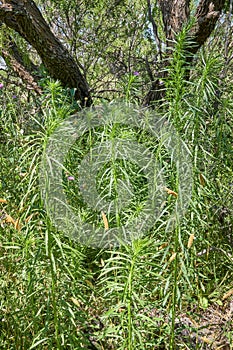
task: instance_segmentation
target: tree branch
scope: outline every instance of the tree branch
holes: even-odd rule
[[[21,61],[16,60],[10,53],[3,49],[1,51],[2,55],[5,60],[9,60],[10,65],[12,68],[18,75],[27,85],[27,88],[32,90],[33,89],[36,93],[41,94],[42,94],[42,90],[41,89],[37,84],[34,78],[25,68],[20,62]]]
[[[158,31],[156,23],[152,15],[151,3],[150,0],[147,0],[148,10],[148,16],[150,23],[151,21],[154,36],[156,43],[158,51],[158,52],[160,59],[162,59],[161,42],[161,41],[158,35]]]
[[[200,0],[195,13],[196,22],[190,32],[190,41],[192,44],[188,47],[185,64],[187,73],[186,78],[189,79],[189,63],[192,62],[194,55],[205,42],[212,32],[225,4],[226,0]],[[190,0],[158,0],[158,3],[161,9],[163,18],[164,28],[167,40],[167,46],[171,46],[172,40],[174,43],[175,35],[181,31],[183,25],[188,22],[190,14]],[[157,79],[152,83],[150,90],[144,99],[144,105],[150,105],[152,101],[161,100],[165,97],[165,92],[164,87],[160,79],[165,77],[167,73],[159,71],[157,75]],[[164,61],[164,67],[169,64],[169,60]],[[167,54],[170,53],[168,49]]]
[[[176,34],[181,31],[183,24],[186,23],[189,17],[190,13],[190,0],[158,0],[158,3],[160,8],[162,12],[164,28],[167,40],[167,43],[172,40],[174,39]]]
[[[81,106],[90,106],[92,102],[87,82],[75,61],[64,46],[62,44],[54,35],[45,21],[41,13],[34,2],[35,1],[23,0],[18,1],[14,0],[2,1],[0,7],[0,20],[8,26],[16,31],[35,48],[41,58],[43,63],[52,77],[61,81],[62,85],[71,88],[76,88],[76,99],[80,100]]]
[[[201,0],[196,10],[195,16],[196,18],[196,23],[192,29],[190,34],[194,43],[189,51],[194,54],[198,51],[199,48],[203,45],[210,35],[213,30],[218,19],[225,4],[226,0]]]

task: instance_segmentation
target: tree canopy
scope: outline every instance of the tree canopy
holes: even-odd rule
[[[219,31],[227,25],[227,15],[223,15],[227,8],[227,2],[223,0],[208,1],[204,0],[199,2],[186,0],[152,1],[115,1],[107,2],[103,0],[99,2],[93,1],[59,1],[3,1],[0,6],[0,15],[2,35],[2,44],[1,55],[9,66],[23,79],[38,92],[40,91],[35,82],[38,78],[40,64],[44,66],[51,77],[60,81],[62,85],[75,90],[75,96],[82,106],[90,106],[96,96],[111,99],[122,95],[121,85],[124,84],[127,75],[139,71],[141,78],[140,87],[141,93],[140,102],[149,105],[155,101],[162,98],[164,87],[161,80],[167,76],[167,68],[171,61],[175,37],[187,26],[185,35],[187,40],[183,61],[186,71],[186,79],[189,76],[193,60],[198,51],[212,35],[211,44],[213,49],[215,44],[214,30],[220,17]]]

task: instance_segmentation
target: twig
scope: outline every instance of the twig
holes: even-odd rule
[[[158,31],[157,26],[154,19],[152,15],[151,5],[150,0],[147,0],[148,9],[148,13],[149,21],[151,22],[153,30],[153,32],[157,47],[159,56],[162,61],[162,54],[161,45],[161,41],[158,35]]]

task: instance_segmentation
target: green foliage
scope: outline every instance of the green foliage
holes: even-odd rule
[[[173,231],[167,230],[167,220],[175,205],[177,198],[167,195],[162,216],[146,236],[132,240],[131,245],[121,241],[119,246],[108,250],[89,248],[69,239],[56,229],[47,214],[42,201],[38,181],[41,157],[50,137],[63,120],[81,109],[74,100],[74,90],[63,89],[59,83],[50,79],[41,66],[43,94],[39,97],[23,88],[19,80],[5,72],[1,75],[3,83],[0,92],[0,197],[8,202],[0,201],[0,309],[1,319],[0,348],[5,349],[152,349],[182,349],[205,348],[205,342],[199,345],[186,337],[178,320],[184,314],[200,324],[199,332],[193,325],[185,327],[203,335],[199,316],[214,305],[226,306],[227,292],[232,290],[233,266],[232,252],[233,240],[232,204],[233,200],[232,177],[232,131],[233,127],[232,84],[232,71],[224,75],[227,58],[224,54],[224,45],[220,43],[211,51],[208,43],[196,56],[189,80],[186,75],[186,55],[190,43],[187,38],[190,27],[186,26],[176,38],[165,84],[167,91],[166,98],[157,106],[157,114],[166,117],[173,125],[189,148],[192,159],[193,183],[191,204],[182,221],[177,221]],[[37,1],[50,20],[56,23],[60,20],[65,32],[64,41],[81,63],[94,91],[96,105],[103,98],[113,101],[119,99],[127,103],[140,103],[148,81],[145,58],[153,61],[155,44],[145,32],[148,28],[146,9],[137,2],[118,1],[107,6],[105,1],[55,1],[48,7],[47,1]],[[175,192],[179,186],[176,170],[163,146],[147,133],[132,127],[113,124],[86,132],[73,146],[66,159],[63,175],[64,190],[74,210],[81,210],[84,219],[105,227],[100,213],[89,208],[82,197],[76,181],[68,180],[69,175],[78,180],[78,166],[87,153],[97,144],[116,137],[144,144],[155,156],[165,172],[168,187]],[[135,193],[134,200],[122,215],[106,213],[109,225],[121,226],[129,217],[140,213],[148,190],[145,177],[136,164],[121,160],[107,161],[98,172],[96,181],[98,189],[107,199],[118,200],[118,181],[125,182],[127,190]],[[222,330],[232,344],[232,326],[229,319]],[[217,345],[213,342],[208,348],[216,349]],[[6,222],[7,214],[14,222]],[[59,34],[59,28],[55,25],[55,33]],[[214,36],[210,39],[214,42],[219,39]]]
[[[53,26],[56,35],[62,35],[64,41],[73,56],[78,60],[90,86],[93,95],[97,98],[96,103],[99,103],[101,98],[109,100],[111,99],[124,98],[125,94],[125,86],[135,71],[140,72],[145,80],[137,85],[138,97],[141,99],[149,80],[146,73],[147,67],[147,61],[152,63],[155,59],[157,49],[154,40],[151,39],[151,35],[146,35],[149,23],[146,4],[141,4],[137,1],[83,1],[78,3],[73,0],[69,1],[51,1],[48,7],[47,1],[38,1],[48,22]],[[153,66],[151,63],[151,68],[153,71]]]

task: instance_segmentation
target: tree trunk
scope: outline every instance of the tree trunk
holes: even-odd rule
[[[144,105],[149,105],[154,101],[162,100],[165,96],[165,91],[160,79],[166,78],[167,73],[164,68],[169,65],[169,56],[172,57],[172,41],[174,42],[175,37],[181,30],[183,25],[187,23],[190,17],[190,0],[157,0],[162,13],[164,29],[166,36],[166,44],[167,48],[162,66],[155,79],[152,83],[151,88],[144,100]],[[227,0],[200,0],[195,13],[195,24],[191,30],[189,35],[192,43],[187,49],[187,53],[185,65],[186,73],[186,79],[189,79],[189,68],[195,54],[208,38],[214,29],[216,23]]]
[[[0,51],[1,55],[7,63],[12,69],[26,84],[29,90],[34,90],[37,94],[41,94],[42,92],[41,88],[37,85],[38,80],[40,77],[38,67],[34,65],[32,61],[28,59],[25,64],[22,54],[15,43],[13,39],[9,34],[7,30],[5,30],[3,36],[3,47]],[[7,50],[4,48],[7,47]]]
[[[195,14],[196,19],[196,23],[192,29],[190,34],[195,44],[189,49],[191,53],[195,54],[198,50],[205,42],[208,38],[214,29],[216,23],[227,0],[200,0],[200,1]]]
[[[171,45],[171,41],[175,38],[176,33],[180,32],[184,23],[186,23],[189,17],[190,13],[190,0],[158,0],[159,7],[161,8],[163,20],[165,35],[166,33],[167,45],[169,46]]]
[[[84,76],[81,72],[79,66],[71,56],[68,51],[54,35],[50,29],[36,5],[33,1],[25,0],[0,1],[0,21],[4,22],[7,26],[15,30],[36,49],[51,77],[60,80],[63,85],[72,88],[76,88],[75,96],[82,106],[90,106],[92,102],[88,85]],[[150,105],[152,101],[159,100],[165,96],[165,91],[161,80],[166,76],[166,67],[169,63],[169,57],[173,57],[170,48],[175,39],[175,35],[181,31],[182,27],[190,19],[190,0],[156,0],[162,12],[164,30],[166,37],[167,50],[163,55],[161,51],[161,41],[158,35],[156,23],[152,17],[151,5],[149,0],[147,0],[149,18],[152,24],[155,38],[161,58],[161,68],[152,82],[151,88],[144,100],[144,105]],[[192,60],[194,55],[205,42],[212,32],[224,6],[226,0],[200,0],[199,4],[196,9],[195,17],[196,21],[189,34],[191,38],[192,43],[188,50],[185,66],[187,70],[187,78],[189,75],[189,64]]]
[[[53,34],[36,5],[33,1],[23,0],[18,1],[14,0],[12,1],[4,1],[0,2],[0,20],[8,26],[16,31],[30,44],[35,48],[43,63],[52,77],[61,81],[63,86],[71,88],[76,88],[75,96],[82,106],[90,106],[92,102],[88,85],[78,66],[67,50],[57,38]]]

